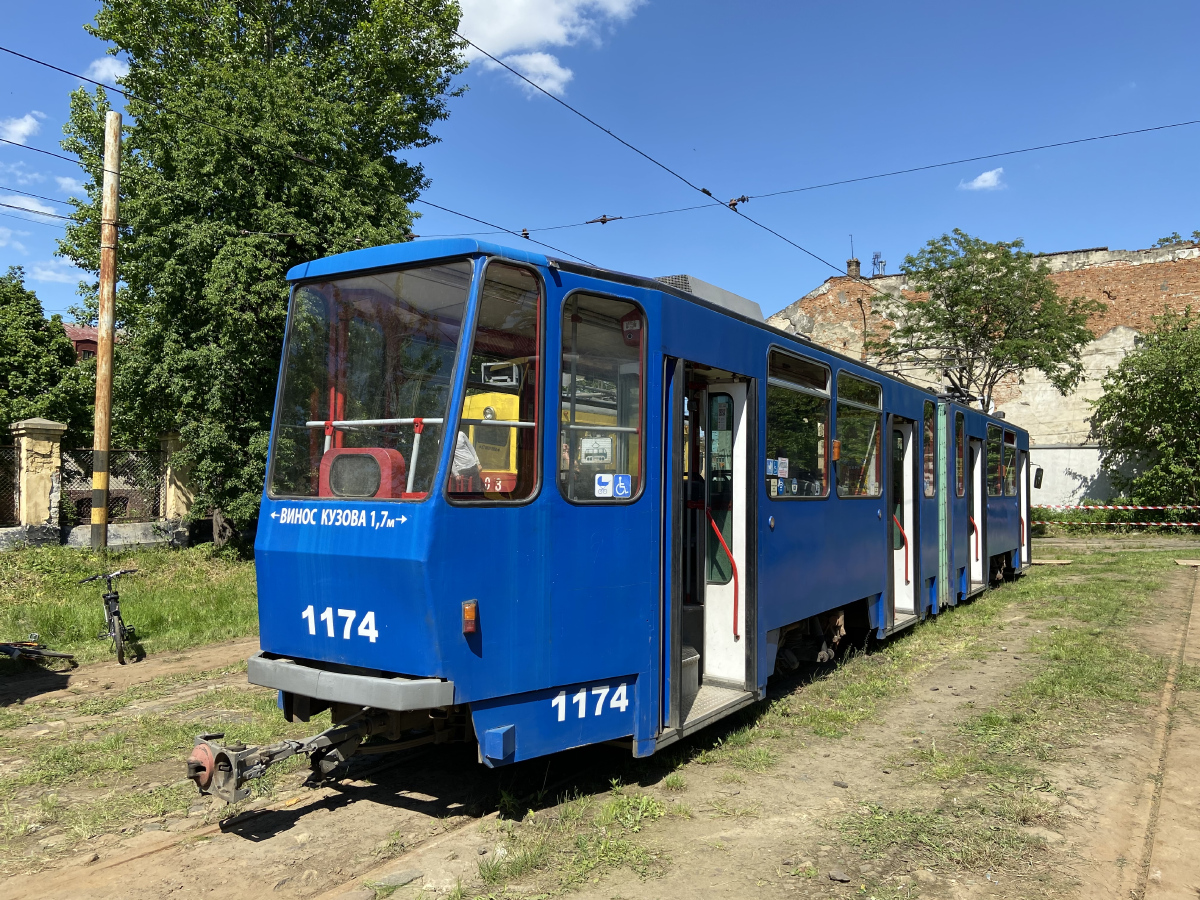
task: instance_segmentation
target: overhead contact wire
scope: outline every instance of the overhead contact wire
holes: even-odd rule
[[[130,99],[153,106],[161,111],[176,115],[185,120],[200,124],[270,151],[311,165],[328,174],[336,174],[331,170],[310,159],[294,152],[272,147],[260,140],[237,130],[214,124],[203,119],[173,110],[161,101],[148,100],[126,90],[63,68],[0,45],[1,51],[60,73],[112,91]],[[415,201],[498,230],[516,237],[521,237],[555,252],[592,265],[589,261],[550,244],[530,238],[518,232],[418,197]],[[4,143],[34,151],[77,165],[80,161],[56,153],[5,139],[0,139]]]

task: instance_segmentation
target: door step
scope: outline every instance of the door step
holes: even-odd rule
[[[885,632],[885,636],[893,634],[905,629],[914,625],[919,621],[919,617],[915,614],[903,613],[897,613],[892,627]]]
[[[683,716],[683,723],[678,730],[681,737],[724,715],[753,701],[755,696],[754,692],[708,684],[703,684],[692,698],[684,697]]]

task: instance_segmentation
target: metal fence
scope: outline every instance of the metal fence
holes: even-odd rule
[[[0,447],[0,527],[11,527],[19,524],[19,504],[17,470],[18,450],[14,447]]]
[[[166,454],[160,451],[110,450],[109,458],[108,521],[114,523],[122,523],[154,521],[162,517],[165,506],[166,478]],[[90,524],[92,489],[92,450],[62,450],[61,517],[62,525],[71,526]]]

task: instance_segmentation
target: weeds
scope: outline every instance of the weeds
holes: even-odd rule
[[[214,552],[209,544],[188,549],[142,548],[110,553],[106,561],[87,550],[54,546],[17,548],[0,553],[0,634],[23,635],[34,632],[55,649],[73,653],[81,663],[110,656],[109,644],[95,638],[104,621],[100,593],[94,583],[82,586],[77,583],[82,578],[117,566],[138,569],[138,574],[121,581],[122,613],[135,628],[145,651],[151,654],[257,633],[254,563]],[[20,672],[24,664],[0,659],[0,675]]]
[[[870,805],[868,814],[848,817],[838,825],[844,836],[858,844],[865,858],[878,857],[895,848],[916,853],[937,864],[974,871],[989,870],[1008,870],[1020,863],[1029,864],[1044,846],[1044,842],[1008,824],[988,816],[978,809],[910,809],[890,810],[878,805]]]
[[[682,773],[678,772],[672,772],[665,777],[662,783],[663,790],[674,792],[682,792],[686,790],[687,786],[686,780]]]

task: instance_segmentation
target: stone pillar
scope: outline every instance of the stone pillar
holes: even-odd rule
[[[165,494],[163,512],[164,518],[177,521],[187,517],[194,499],[194,494],[188,482],[188,473],[185,468],[178,466],[175,461],[175,456],[182,447],[180,436],[177,432],[168,432],[160,435],[160,448],[166,456],[165,469]]]
[[[21,526],[57,529],[59,524],[59,506],[61,495],[61,444],[67,425],[40,418],[32,418],[11,424],[18,450],[17,470],[19,498],[19,519]]]

